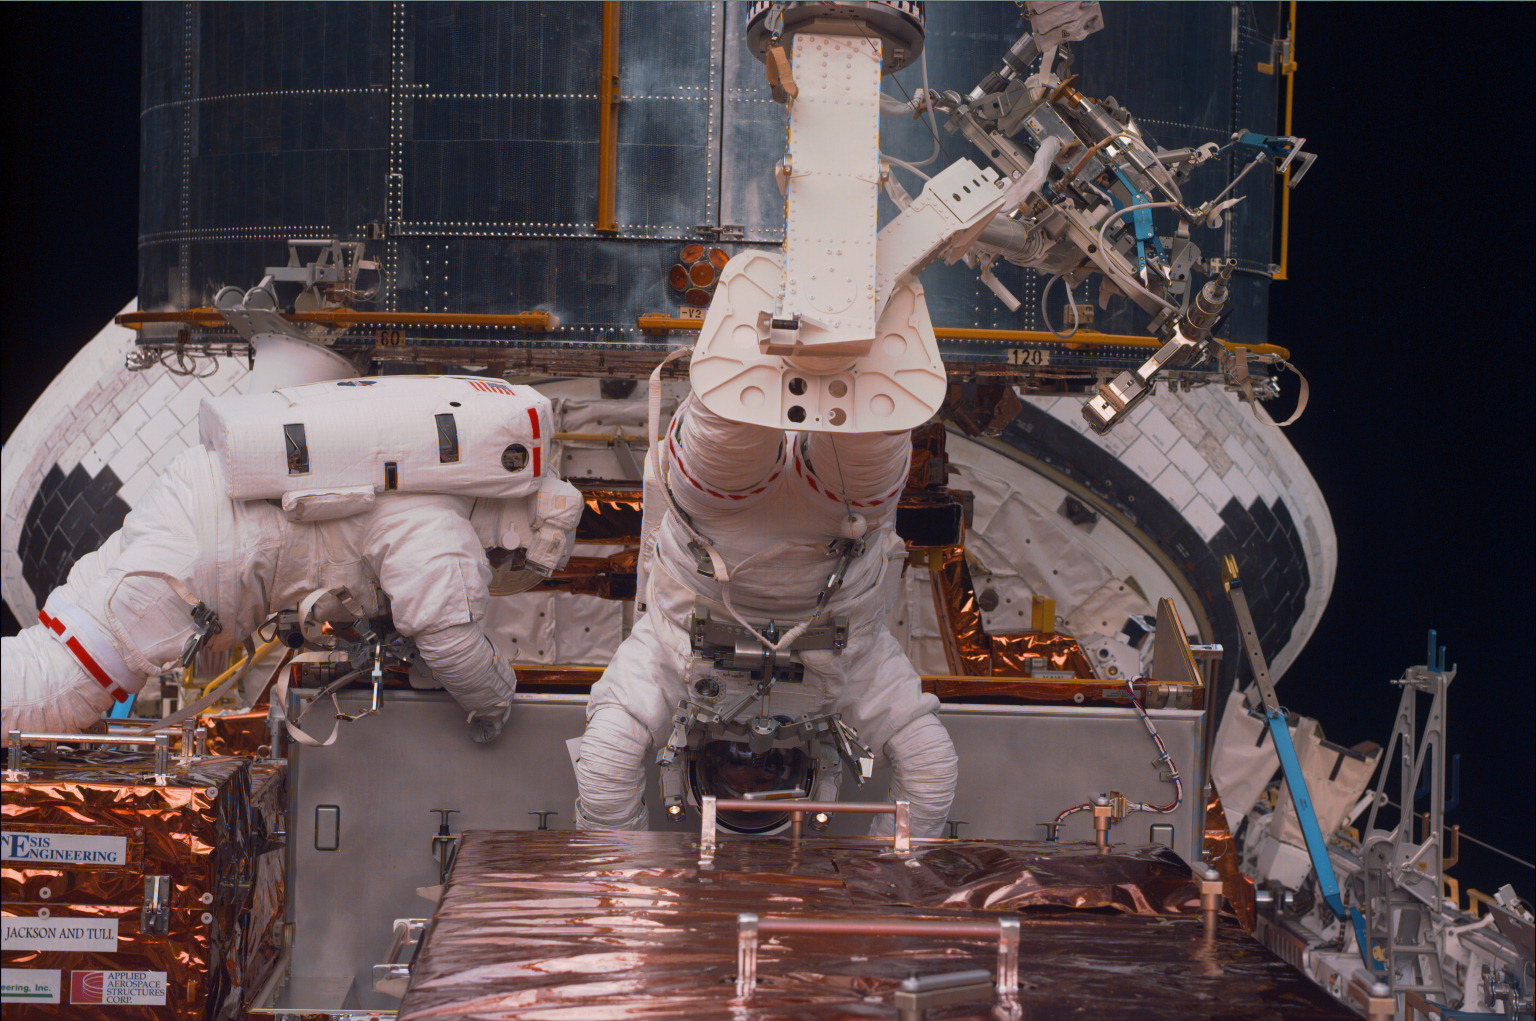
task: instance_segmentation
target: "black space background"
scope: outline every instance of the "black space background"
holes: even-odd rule
[[[1527,5],[1300,5],[1294,129],[1321,158],[1292,198],[1291,279],[1271,291],[1271,340],[1288,347],[1312,384],[1311,408],[1289,434],[1330,502],[1340,548],[1338,575],[1329,608],[1308,648],[1280,684],[1285,703],[1320,720],[1335,741],[1386,740],[1398,696],[1388,681],[1424,659],[1425,631],[1436,627],[1461,673],[1452,688],[1450,745],[1463,756],[1462,802],[1447,820],[1528,860],[1533,857],[1532,352],[1532,7]],[[140,29],[137,4],[7,4],[2,10],[6,39],[3,246],[3,432],[7,437],[42,387],[135,291]],[[1510,880],[1530,898],[1533,873],[1464,844],[1461,883],[1490,890]]]

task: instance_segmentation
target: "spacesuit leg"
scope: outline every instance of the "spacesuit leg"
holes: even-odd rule
[[[115,702],[139,691],[161,661],[178,656],[192,625],[186,606],[161,580],[127,573],[144,569],[189,573],[196,554],[195,540],[188,536],[158,534],[144,527],[147,514],[140,512],[96,549],[77,559],[65,582],[48,595],[40,617],[43,621],[0,643],[4,728],[38,732],[73,733],[85,729]]]
[[[17,636],[0,638],[0,658],[3,662],[3,699],[0,703],[0,739],[14,729],[32,733],[78,733],[95,721],[113,704],[113,696],[87,672],[74,655],[38,624],[22,630]]]
[[[835,681],[834,707],[868,744],[880,752],[893,768],[890,797],[910,801],[912,835],[926,837],[940,836],[958,783],[957,756],[947,731],[936,715],[938,699],[922,691],[921,679],[902,647],[882,626],[874,634],[855,637],[840,658],[818,651],[805,657],[830,673],[846,662],[848,671]],[[891,816],[878,816],[870,830],[873,835],[889,836],[894,828]]]
[[[650,732],[620,706],[608,704],[596,707],[588,721],[576,766],[578,789],[575,816],[578,829],[612,829],[637,830],[646,828],[646,810],[643,803],[644,757],[650,746]]]
[[[642,802],[645,778],[645,756],[683,695],[683,677],[689,657],[686,635],[653,612],[647,613],[622,643],[592,691],[576,771],[578,790],[576,816],[579,829],[645,829],[646,812]]]
[[[958,773],[956,752],[946,729],[936,716],[929,714],[915,720],[886,742],[883,751],[893,767],[890,795],[892,800],[909,801],[911,834],[920,837],[938,837],[943,835],[943,829],[957,787]],[[892,816],[878,816],[871,830],[871,835],[888,836],[893,832]]]

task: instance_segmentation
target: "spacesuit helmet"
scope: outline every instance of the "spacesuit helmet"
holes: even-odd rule
[[[700,801],[705,794],[722,799],[738,799],[767,792],[800,791],[803,798],[811,792],[816,778],[816,760],[801,747],[772,747],[761,753],[754,753],[747,742],[719,739],[708,741],[694,752],[690,762],[689,776],[695,798]],[[773,832],[789,822],[788,813],[755,813],[723,811],[719,813],[719,824],[737,832],[752,834]]]

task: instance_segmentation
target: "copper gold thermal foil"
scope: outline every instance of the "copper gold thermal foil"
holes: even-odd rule
[[[242,954],[254,868],[250,796],[250,759],[208,756],[171,769],[166,785],[155,785],[150,754],[106,748],[83,753],[58,751],[47,762],[28,752],[25,780],[3,783],[4,859],[0,880],[7,937],[2,950],[8,985],[19,975],[35,999],[5,1004],[7,1021],[27,1018],[210,1021],[233,1017],[240,1005]],[[145,930],[145,892],[163,875],[169,896],[164,935]]]
[[[248,903],[242,981],[245,1001],[249,1004],[270,977],[280,955],[285,912],[286,882],[285,841],[288,776],[288,764],[283,761],[257,760],[251,766],[252,845],[255,852],[254,876]]]
[[[701,860],[696,832],[468,831],[422,946],[398,1014],[400,1021],[456,1021],[673,1019],[752,1021],[894,1017],[893,991],[908,976],[997,967],[996,940],[880,935],[880,922],[918,919],[986,921],[1004,910],[1021,918],[1019,1007],[1029,1021],[1101,1018],[1196,1021],[1242,1017],[1340,1021],[1353,1016],[1226,918],[1206,944],[1189,869],[1164,849],[1132,848],[1101,856],[1085,845],[960,840],[918,844],[911,855],[894,855],[886,843],[843,837],[724,839],[710,858]],[[859,933],[764,934],[759,941],[756,993],[749,999],[736,998],[737,918],[739,913],[850,921],[867,928]],[[943,1018],[992,1019],[994,1002],[982,1000],[943,1009]]]

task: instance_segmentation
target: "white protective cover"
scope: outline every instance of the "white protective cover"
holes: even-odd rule
[[[774,309],[781,275],[781,259],[776,253],[744,250],[727,263],[690,360],[690,380],[699,399],[714,413],[731,420],[763,426],[809,432],[862,433],[907,430],[924,423],[942,402],[948,384],[921,287],[915,277],[901,283],[883,309],[875,329],[876,341],[866,356],[844,358],[842,366],[808,371],[778,354],[763,351],[767,328],[760,326],[761,315]]]
[[[329,494],[369,487],[376,493],[387,492],[385,462],[396,463],[396,491],[499,498],[529,496],[538,490],[547,465],[551,417],[550,402],[533,388],[482,377],[440,376],[388,376],[334,381],[280,389],[266,394],[234,395],[205,399],[199,412],[200,440],[221,462],[229,481],[229,497],[236,500],[273,499],[292,494]],[[309,471],[290,475],[284,425],[303,424]],[[441,461],[437,415],[452,414],[457,436],[458,460]],[[503,465],[503,453],[514,444],[526,449],[525,465],[513,471]]]

